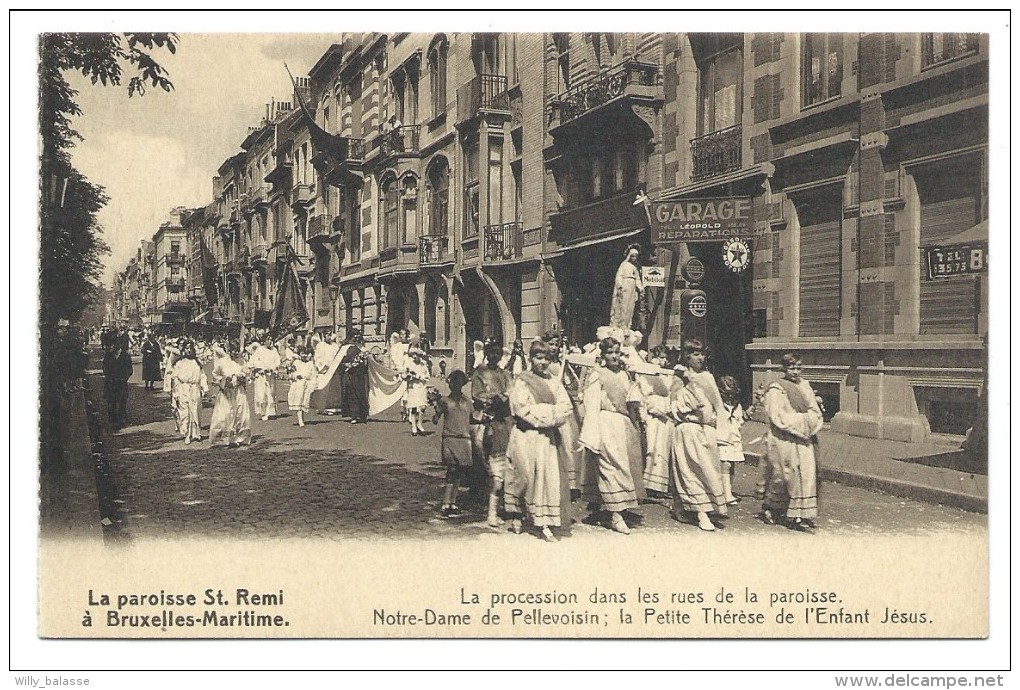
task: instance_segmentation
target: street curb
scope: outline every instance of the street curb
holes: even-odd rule
[[[819,471],[819,479],[880,492],[924,502],[959,508],[967,511],[988,514],[988,501],[987,497],[942,489],[913,482],[848,470],[822,467]],[[759,453],[745,452],[745,460],[749,465],[758,466],[763,455]]]

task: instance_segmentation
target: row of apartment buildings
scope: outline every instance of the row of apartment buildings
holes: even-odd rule
[[[188,320],[194,306],[187,297],[188,253],[187,238],[181,223],[190,211],[182,207],[172,209],[167,221],[163,222],[150,239],[143,239],[126,266],[116,274],[108,308],[109,321],[133,327],[170,323],[181,323]]]
[[[371,343],[413,323],[454,368],[467,366],[473,339],[530,340],[553,328],[582,343],[607,321],[616,270],[630,242],[647,249],[646,263],[666,268],[666,286],[649,289],[644,318],[647,344],[678,344],[685,331],[680,265],[695,257],[704,264],[705,330],[716,374],[735,374],[748,391],[774,374],[783,352],[798,350],[836,428],[864,436],[920,441],[931,432],[962,433],[970,423],[986,378],[987,282],[982,274],[927,279],[923,248],[987,229],[988,37],[975,34],[616,33],[452,34],[340,34],[284,102],[274,102],[215,175],[213,201],[181,218],[189,253],[187,296],[195,316],[256,325],[267,322],[286,257],[295,254],[313,330],[361,331]],[[719,241],[653,246],[651,220],[635,197],[640,189],[653,201],[749,197],[755,214],[750,269],[737,273],[725,266]],[[202,268],[203,244],[215,261],[215,291]]]

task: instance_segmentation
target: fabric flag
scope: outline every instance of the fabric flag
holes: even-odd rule
[[[208,305],[213,305],[217,303],[217,282],[216,261],[206,244],[204,236],[200,234],[200,257],[203,283],[206,299]]]
[[[406,383],[397,372],[377,362],[371,357],[367,360],[369,380],[369,414],[374,416],[398,403],[406,392]]]
[[[300,290],[298,279],[291,259],[287,264],[280,282],[276,300],[271,329],[271,336],[274,340],[278,340],[307,323],[309,319],[303,296]]]

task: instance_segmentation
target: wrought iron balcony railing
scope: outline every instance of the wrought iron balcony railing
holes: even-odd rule
[[[458,122],[465,122],[477,116],[481,110],[500,111],[509,112],[510,100],[507,91],[507,78],[501,75],[481,74],[475,76],[471,81],[461,86],[457,91],[458,111]]]
[[[415,125],[408,125],[384,132],[376,138],[377,145],[385,158],[396,155],[411,155],[419,153],[419,127]]]
[[[628,93],[631,87],[653,87],[657,85],[658,69],[657,65],[631,61],[627,61],[617,65],[588,79],[555,97],[552,101],[553,107],[559,110],[559,124],[563,124]]]
[[[496,262],[516,259],[521,257],[523,253],[523,239],[522,224],[519,220],[507,223],[485,226],[484,231],[483,260],[487,262]]]
[[[451,259],[448,249],[448,237],[444,235],[424,235],[419,237],[419,262],[423,265],[443,263]]]
[[[692,180],[697,181],[741,169],[742,129],[740,124],[690,140],[693,163]]]
[[[331,231],[328,215],[322,214],[315,214],[308,217],[307,234],[307,241],[313,243],[321,243],[329,240]]]

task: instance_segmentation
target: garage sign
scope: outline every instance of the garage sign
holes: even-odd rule
[[[703,242],[724,241],[731,238],[745,237],[754,235],[754,217],[751,197],[719,197],[656,202],[652,204],[651,217],[652,243],[663,245],[691,242]]]

